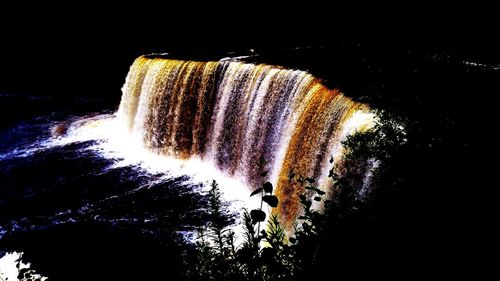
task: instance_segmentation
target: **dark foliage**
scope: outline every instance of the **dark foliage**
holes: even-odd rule
[[[385,178],[391,169],[386,163],[406,142],[404,128],[405,120],[380,111],[374,128],[365,133],[354,134],[345,141],[346,154],[341,163],[330,162],[333,166],[329,175],[334,184],[330,198],[326,198],[326,192],[315,185],[316,180],[290,172],[290,181],[295,181],[303,186],[305,192],[299,197],[302,208],[302,214],[298,219],[294,232],[288,235],[281,225],[277,216],[270,216],[265,230],[260,230],[261,224],[266,218],[266,213],[262,209],[262,202],[267,203],[271,207],[277,207],[278,198],[272,194],[272,184],[267,182],[252,192],[250,196],[261,195],[261,208],[243,213],[244,233],[244,243],[237,249],[234,245],[234,233],[229,230],[225,230],[222,224],[213,223],[220,217],[220,196],[215,181],[210,192],[212,217],[209,231],[212,235],[202,236],[197,245],[197,251],[192,253],[198,262],[188,277],[192,280],[303,280],[322,277],[326,271],[334,270],[336,276],[348,275],[361,277],[362,273],[350,272],[356,263],[355,255],[363,262],[363,255],[376,258],[372,245],[359,241],[360,234],[371,235],[374,231],[372,214],[378,191],[385,189]],[[313,208],[313,201],[322,204],[323,208]],[[192,266],[187,262],[187,268]],[[262,172],[263,177],[268,173]],[[370,174],[370,179],[365,178]]]

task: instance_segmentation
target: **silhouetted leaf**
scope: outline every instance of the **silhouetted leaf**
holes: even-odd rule
[[[278,203],[278,198],[276,196],[272,195],[267,195],[263,196],[262,200],[268,204],[272,207],[277,207]]]
[[[325,194],[325,192],[321,190],[316,188],[315,191],[318,193],[316,194],[323,195]]]
[[[265,177],[266,176],[268,172],[266,171],[262,172],[260,175],[261,177]]]
[[[329,172],[328,178],[329,177],[333,178],[334,176],[333,170],[332,168]]]
[[[306,200],[302,202],[305,208],[307,209],[311,207],[312,203],[313,202],[309,201]]]
[[[330,159],[330,163],[333,163],[334,160],[332,156]]]
[[[250,212],[250,215],[252,219],[253,224],[256,224],[257,222],[261,222],[265,221],[266,215],[262,210],[255,209]]]
[[[289,238],[290,243],[294,244],[294,242],[295,244],[297,240],[295,239],[297,238],[292,237]]]
[[[259,193],[264,189],[262,188],[257,188],[257,189],[253,191],[250,195],[250,197],[255,195]]]
[[[276,254],[276,250],[270,247],[265,247],[267,248],[262,249],[261,256],[263,261],[267,263],[269,263],[273,261]]]
[[[313,200],[317,201],[321,201],[321,197],[317,196],[313,198],[315,199]]]
[[[305,180],[310,183],[314,183],[315,181],[315,179],[311,178],[306,178]]]
[[[270,193],[272,193],[273,189],[273,185],[269,182],[267,182],[263,184],[263,188],[265,192]]]
[[[315,188],[311,186],[306,186],[305,189],[308,190],[315,190]]]

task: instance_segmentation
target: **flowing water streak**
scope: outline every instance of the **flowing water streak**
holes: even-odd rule
[[[253,64],[231,61],[207,62],[183,61],[143,56],[137,59],[131,67],[124,86],[122,99],[117,115],[132,136],[142,142],[148,150],[164,155],[182,159],[198,158],[210,163],[228,176],[237,177],[250,186],[258,186],[263,182],[257,164],[261,158],[267,160],[268,180],[275,184],[280,203],[277,211],[287,226],[291,225],[300,211],[298,197],[304,190],[301,186],[289,183],[288,176],[290,171],[314,178],[325,179],[330,166],[328,160],[332,157],[338,159],[342,154],[341,140],[356,130],[366,130],[373,122],[373,116],[365,105],[352,101],[337,90],[329,90],[316,78],[306,72],[262,64]],[[327,189],[332,183],[321,179],[319,184]]]

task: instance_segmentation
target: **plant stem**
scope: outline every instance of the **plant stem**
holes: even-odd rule
[[[261,198],[260,209],[262,212],[263,202],[264,190],[262,190],[261,193]],[[260,222],[261,224],[260,220],[258,223],[257,236],[257,238],[260,234]],[[259,242],[259,247],[260,245],[260,240]]]

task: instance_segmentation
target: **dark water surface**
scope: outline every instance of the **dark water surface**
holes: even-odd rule
[[[101,157],[88,148],[97,141],[93,140],[51,146],[46,144],[52,126],[63,120],[75,120],[80,116],[99,113],[108,113],[114,110],[108,101],[96,99],[74,99],[28,96],[0,95],[2,111],[0,131],[0,251],[11,251],[24,252],[24,259],[32,263],[32,268],[53,280],[155,280],[168,272],[173,281],[179,270],[181,241],[185,235],[203,224],[205,199],[198,191],[200,187],[188,182],[186,177],[165,178],[160,174],[152,174],[138,168],[130,166],[111,168],[114,160]]]

